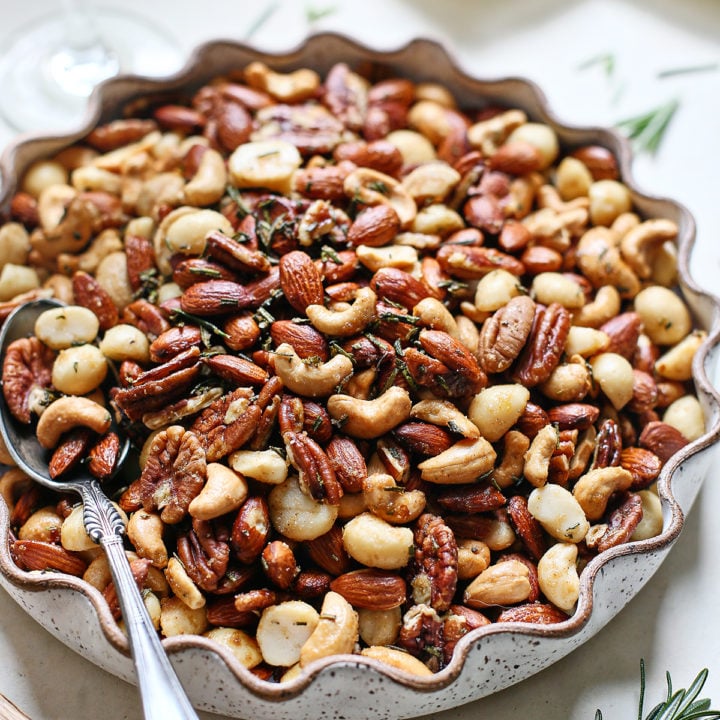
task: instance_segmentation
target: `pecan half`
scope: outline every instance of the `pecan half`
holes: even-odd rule
[[[314,440],[304,433],[291,431],[283,434],[288,457],[293,466],[298,470],[300,486],[308,494],[316,500],[325,502],[331,505],[338,505],[343,494],[343,489],[335,474],[333,467],[326,453]]]
[[[44,392],[51,384],[52,367],[55,356],[54,352],[35,337],[15,340],[8,346],[3,360],[2,383],[5,400],[12,415],[21,423],[28,424],[31,420],[31,397],[35,391]]]
[[[398,638],[398,645],[414,656],[426,663],[431,670],[438,671],[441,667],[444,645],[444,624],[437,612],[426,604],[415,604],[404,615]]]
[[[186,516],[188,506],[204,485],[206,477],[206,464],[205,455],[198,437],[195,433],[186,430],[181,426],[171,426],[157,434],[152,442],[147,462],[140,477],[135,483],[144,508],[148,511],[159,510],[162,521],[168,524],[176,524]]]
[[[177,537],[177,552],[190,579],[201,589],[212,592],[217,588],[220,579],[224,576],[227,569],[230,553],[230,547],[226,542],[220,539],[209,521],[200,520],[195,518],[192,523],[192,530]]]
[[[213,462],[238,449],[248,442],[256,430],[262,413],[261,409],[257,403],[251,403],[252,392],[246,388],[238,388],[214,402],[199,415],[190,428],[197,435],[209,461]]]
[[[548,307],[537,306],[530,335],[520,356],[516,367],[513,373],[513,378],[527,387],[533,387],[547,380],[562,356],[571,324],[571,317],[569,311],[557,303],[551,303]]]
[[[453,532],[439,516],[426,513],[418,518],[415,529],[415,550],[409,577],[412,596],[415,603],[425,603],[439,612],[444,612],[450,607],[457,585],[457,559],[458,555],[457,544]]]
[[[533,325],[533,320],[535,313],[535,302],[527,296],[519,296],[512,299],[484,322],[480,335],[479,354],[481,364],[485,371],[490,374],[501,373],[508,369],[519,355],[529,336]]]
[[[616,508],[611,512],[607,525],[607,529],[598,542],[597,547],[598,552],[602,552],[614,546],[628,542],[643,515],[641,496],[634,493],[626,493],[624,498]]]

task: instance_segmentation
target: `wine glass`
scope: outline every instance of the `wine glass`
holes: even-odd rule
[[[17,38],[0,53],[0,112],[9,125],[20,131],[47,129],[63,130],[77,124],[82,117],[92,89],[101,81],[121,73],[136,73],[153,76],[165,76],[180,68],[183,58],[180,47],[170,35],[141,17],[123,10],[92,6],[85,0],[61,0],[61,11],[37,19],[17,33]]]

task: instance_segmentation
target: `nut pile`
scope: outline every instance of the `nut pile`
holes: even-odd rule
[[[0,233],[0,318],[28,299],[54,296],[68,305],[42,315],[32,337],[14,342],[3,361],[3,391],[18,421],[36,424],[56,478],[81,462],[111,489],[127,518],[128,554],[151,615],[162,635],[205,634],[232,649],[242,664],[267,681],[288,680],[317,658],[355,651],[421,676],[444,668],[464,634],[492,622],[560,623],[574,613],[583,565],[600,551],[660,533],[663,519],[653,484],[668,457],[704,432],[703,412],[691,386],[691,360],[703,340],[675,286],[677,226],[668,219],[639,217],[611,153],[600,146],[561,148],[554,130],[514,108],[459,109],[445,87],[393,77],[369,81],[341,62],[323,78],[309,68],[282,75],[257,62],[181,98],[136,104],[126,116],[93,130],[83,141],[28,169]],[[117,617],[119,613],[105,558],[84,533],[79,508],[34,486],[15,468],[0,479],[0,489],[11,510],[12,552],[19,567],[80,575],[104,593]],[[140,465],[120,488],[111,484],[120,441],[110,429],[111,411],[138,446]],[[117,365],[120,382],[104,396],[108,359]]]

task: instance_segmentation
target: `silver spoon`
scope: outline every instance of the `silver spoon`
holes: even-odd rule
[[[125,531],[123,521],[96,479],[89,474],[82,464],[65,479],[57,481],[50,478],[48,467],[51,452],[42,448],[36,438],[34,426],[22,424],[10,413],[3,393],[0,393],[0,431],[10,454],[19,468],[38,483],[59,492],[73,491],[79,494],[84,505],[84,524],[89,537],[102,547],[106,553],[129,640],[130,648],[135,667],[144,715],[147,720],[192,719],[197,720],[197,716],[178,679],[161,643],[143,602],[124,550],[122,537]],[[33,334],[35,321],[43,311],[64,305],[56,300],[44,299],[21,305],[9,315],[0,333],[0,358],[4,358],[8,346],[13,341]],[[128,452],[129,442],[125,438],[116,467],[120,467]]]

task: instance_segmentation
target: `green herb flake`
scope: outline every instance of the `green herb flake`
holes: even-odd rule
[[[331,6],[320,8],[309,5],[305,7],[305,16],[308,23],[314,23],[333,14],[337,11],[337,7]]]
[[[577,69],[583,71],[595,67],[600,67],[609,78],[614,74],[616,63],[615,56],[611,53],[603,53],[589,58],[578,65]]]

